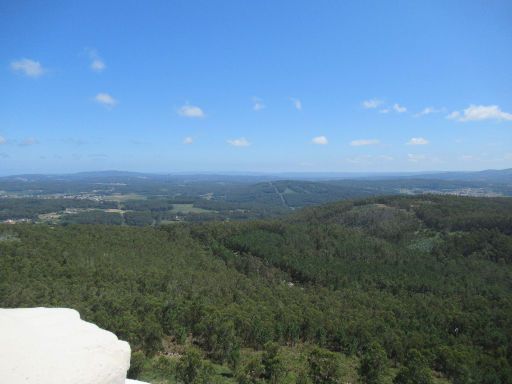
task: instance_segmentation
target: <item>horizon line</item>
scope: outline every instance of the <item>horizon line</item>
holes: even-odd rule
[[[438,170],[416,171],[321,171],[231,171],[227,170],[221,171],[144,171],[113,169],[66,172],[47,172],[0,174],[0,178],[10,177],[33,176],[65,176],[85,174],[125,173],[130,174],[159,175],[157,176],[178,175],[186,176],[189,175],[207,175],[228,176],[232,175],[243,176],[257,176],[290,174],[307,175],[400,175],[416,175],[456,173],[474,173],[490,171],[501,171],[512,170],[512,168],[484,168],[486,169],[464,170]]]

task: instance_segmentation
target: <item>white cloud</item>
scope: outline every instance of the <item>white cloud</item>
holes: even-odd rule
[[[462,113],[458,111],[454,111],[447,116],[448,119],[456,120],[462,122],[474,121],[489,120],[495,120],[499,121],[503,120],[512,121],[512,113],[505,112],[501,110],[499,106],[495,105],[483,106],[485,105],[471,105],[462,111]]]
[[[408,157],[408,161],[413,162],[419,162],[427,159],[427,157],[425,155],[421,154],[408,154],[407,157]]]
[[[449,115],[446,116],[447,119],[456,120],[460,118],[460,112],[456,111],[451,112]]]
[[[383,102],[383,101],[376,99],[370,99],[362,102],[362,104],[363,108],[368,109],[374,109],[380,106]]]
[[[106,67],[105,62],[100,59],[94,59],[91,63],[91,69],[97,72],[102,72]]]
[[[407,144],[410,145],[424,145],[429,144],[429,141],[427,139],[420,137],[414,137],[410,139]]]
[[[319,145],[324,145],[328,144],[328,139],[324,136],[317,136],[312,139],[312,143]]]
[[[109,94],[107,93],[99,93],[95,96],[94,100],[98,103],[103,105],[109,108],[115,107],[118,103],[118,101]]]
[[[245,147],[250,146],[250,143],[246,138],[242,137],[240,138],[227,140],[227,144],[228,143],[233,146],[238,147]]]
[[[178,113],[182,116],[190,118],[201,118],[205,116],[204,112],[203,111],[200,107],[196,106],[188,105],[183,105],[178,111]]]
[[[350,145],[353,146],[360,146],[375,145],[380,143],[380,140],[374,139],[361,139],[357,140],[354,140],[350,142]]]
[[[407,111],[407,108],[397,103],[395,103],[391,106],[387,105],[384,105],[384,101],[377,99],[370,99],[362,102],[362,104],[363,108],[368,109],[376,109],[380,107],[384,107],[379,109],[379,113],[383,113],[384,114],[388,113],[393,110],[398,113],[403,113]]]
[[[34,145],[39,143],[40,142],[36,139],[32,137],[28,137],[20,142],[20,145],[23,146],[29,146]]]
[[[443,112],[445,109],[446,108],[442,108],[438,109],[433,107],[426,107],[421,111],[415,114],[414,116],[417,117],[425,116],[431,114]]]
[[[417,113],[417,116],[427,115],[435,112],[436,110],[434,108],[430,107],[425,107],[421,112]]]
[[[398,104],[399,103],[395,103],[393,106],[393,109],[398,113],[403,113],[407,111],[407,108]]]
[[[261,99],[256,97],[253,97],[253,110],[255,111],[259,111],[265,109],[266,107]]]
[[[103,59],[101,58],[96,50],[92,48],[85,48],[85,53],[91,61],[90,66],[91,70],[95,71],[96,72],[101,72],[106,69],[106,65]]]
[[[294,107],[298,110],[302,110],[302,103],[300,99],[292,98],[291,99],[291,100],[293,104]]]
[[[185,137],[183,141],[183,143],[188,145],[193,144],[193,138],[191,137]]]
[[[5,144],[6,144],[7,141],[4,137],[0,136],[0,145]]]
[[[11,69],[17,72],[20,72],[27,76],[36,78],[44,74],[46,70],[42,66],[39,62],[28,59],[20,59],[22,60],[13,61],[10,65]]]

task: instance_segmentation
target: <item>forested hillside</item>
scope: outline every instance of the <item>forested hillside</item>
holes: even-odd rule
[[[78,309],[83,317],[129,341],[133,350],[131,375],[157,383],[208,383],[212,382],[249,383],[398,383],[512,383],[512,200],[505,198],[470,198],[426,195],[366,198],[304,209],[279,219],[241,222],[178,223],[156,227],[21,224],[0,226],[0,307],[63,306]]]

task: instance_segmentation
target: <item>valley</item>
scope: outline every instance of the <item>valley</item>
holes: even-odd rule
[[[384,384],[394,382],[414,364],[429,383],[485,382],[494,376],[506,383],[510,376],[509,353],[512,314],[510,283],[512,276],[512,201],[508,198],[482,198],[432,195],[396,196],[349,200],[295,210],[279,217],[238,221],[218,221],[146,226],[79,224],[0,224],[0,305],[4,307],[60,306],[78,309],[84,319],[95,323],[130,342],[133,351],[131,376],[154,383],[175,383],[180,377],[180,364],[193,358],[202,372],[217,383],[262,381],[270,371],[265,359],[273,355],[280,383],[292,383],[310,378],[317,356],[332,367],[333,380],[352,382],[365,376],[365,359],[378,360],[382,366],[375,373]]]

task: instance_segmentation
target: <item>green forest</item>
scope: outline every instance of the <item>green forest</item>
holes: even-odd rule
[[[273,383],[464,384],[468,383],[501,384],[512,383],[512,201],[508,198],[487,198],[423,195],[417,196],[370,197],[295,210],[290,214],[260,220],[189,222],[144,226],[154,217],[137,211],[136,203],[128,203],[133,212],[125,217],[123,225],[113,213],[92,210],[84,211],[108,225],[84,224],[76,219],[54,224],[0,224],[0,307],[69,307],[78,310],[83,318],[115,333],[133,347],[130,376],[156,384],[173,383]],[[111,203],[81,203],[84,209],[116,207]],[[160,202],[148,209],[152,212],[169,209],[173,204]],[[38,208],[25,207],[28,216]],[[67,207],[48,207],[48,211]]]

